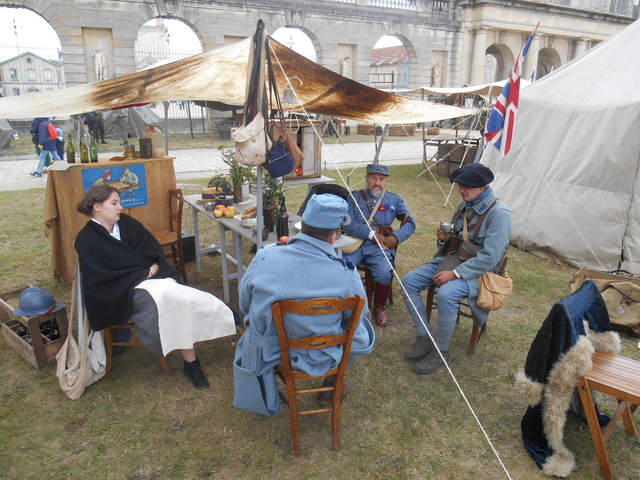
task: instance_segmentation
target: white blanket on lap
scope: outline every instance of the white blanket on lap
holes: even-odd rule
[[[171,279],[145,280],[134,288],[142,288],[149,292],[156,304],[158,312],[158,321],[163,354],[166,356],[172,350],[193,348],[196,342],[213,339],[234,334],[235,328],[233,313],[221,300],[210,294],[191,287],[182,285]]]

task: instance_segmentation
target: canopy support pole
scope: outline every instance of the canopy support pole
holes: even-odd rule
[[[378,142],[377,141],[376,151],[374,159],[372,163],[377,164],[379,163],[379,155],[387,133],[389,128],[389,124],[385,124],[380,138]]]

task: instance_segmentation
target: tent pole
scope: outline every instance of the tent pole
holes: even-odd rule
[[[423,163],[426,167],[427,162],[427,158],[426,139],[425,126],[425,122],[422,122],[421,127],[422,125],[422,136],[423,158]],[[424,88],[421,88],[421,100],[424,101]]]
[[[389,124],[385,124],[381,135],[380,139],[377,144],[376,151],[374,159],[372,163],[377,164],[379,163],[379,155],[389,127]]]
[[[262,196],[263,184],[262,186],[263,175],[262,166],[258,164],[257,168],[256,183],[256,202],[257,207],[256,226],[256,244],[258,250],[262,248],[262,232],[264,227],[263,222],[263,194]]]
[[[187,113],[189,121],[190,130],[191,138],[194,139],[193,127],[191,114],[190,107],[190,101],[188,100],[186,101],[187,107]]]
[[[164,117],[165,127],[165,133],[164,137],[165,143],[165,155],[169,155],[169,123],[168,119],[169,103],[170,102],[167,101],[163,102],[164,109],[164,113],[165,119]]]

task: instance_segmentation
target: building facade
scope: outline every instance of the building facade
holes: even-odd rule
[[[139,0],[135,2],[116,0],[50,0],[45,3],[38,0],[23,0],[19,2],[0,0],[0,5],[29,8],[46,19],[57,33],[61,43],[66,85],[73,86],[134,72],[157,58],[136,58],[135,47],[143,24],[153,18],[176,18],[189,25],[196,34],[205,52],[237,41],[253,34],[258,19],[263,19],[270,33],[283,26],[299,28],[311,39],[317,54],[317,62],[325,67],[366,84],[372,80],[372,49],[383,35],[395,35],[406,49],[406,59],[396,77],[403,75],[403,87],[434,86],[451,87],[486,83],[506,77],[523,45],[536,23],[541,24],[525,64],[525,76],[535,73],[538,78],[560,67],[637,19],[638,11],[631,0],[549,0],[544,2],[513,0],[281,0],[208,1],[196,0]]]
[[[57,90],[64,87],[65,83],[62,62],[45,59],[31,52],[26,52],[16,56],[0,62],[0,96],[11,96]]]

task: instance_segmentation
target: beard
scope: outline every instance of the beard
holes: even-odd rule
[[[377,198],[382,194],[383,191],[384,190],[378,187],[372,187],[374,188],[370,189],[370,194],[371,192],[372,197]]]

